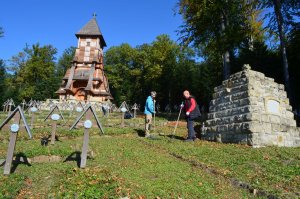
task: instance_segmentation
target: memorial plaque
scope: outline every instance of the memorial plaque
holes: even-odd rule
[[[275,114],[280,114],[280,103],[278,101],[274,100],[267,100],[266,106],[267,110],[267,112]]]
[[[51,118],[53,121],[58,121],[60,118],[61,117],[57,114],[53,114],[52,113]]]

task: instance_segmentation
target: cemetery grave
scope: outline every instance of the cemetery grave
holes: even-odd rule
[[[40,110],[35,112],[33,124],[35,128],[31,129],[32,139],[29,138],[21,122],[11,167],[10,175],[0,175],[0,198],[43,198],[72,197],[87,198],[95,197],[104,198],[119,198],[123,197],[138,198],[208,198],[212,196],[219,198],[250,198],[258,195],[263,198],[272,197],[295,198],[299,196],[299,167],[300,163],[299,148],[286,148],[270,147],[254,149],[245,145],[217,143],[199,140],[193,143],[182,142],[186,135],[186,130],[184,120],[180,120],[174,138],[170,142],[178,114],[157,114],[156,119],[156,128],[154,133],[158,139],[153,140],[144,138],[144,118],[142,113],[137,113],[136,118],[124,119],[124,127],[121,126],[120,112],[112,112],[108,117],[104,117],[100,109],[95,111],[97,119],[89,116],[91,121],[88,128],[89,136],[88,148],[83,149],[85,117],[84,109],[79,113],[70,114],[70,110],[59,110],[64,119],[55,120],[57,139],[54,144],[42,145],[41,138],[51,136],[54,121],[50,119],[51,110]],[[4,127],[0,132],[0,157],[3,167],[7,152],[10,130]],[[7,118],[7,112],[0,112],[0,124]],[[83,150],[85,150],[86,164],[80,166]],[[30,112],[26,112],[24,116],[29,124],[31,120]],[[102,125],[104,135],[99,128],[98,122]]]

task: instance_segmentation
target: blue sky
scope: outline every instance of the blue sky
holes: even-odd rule
[[[181,15],[175,14],[177,0],[59,0],[5,0],[1,2],[0,17],[0,25],[4,30],[4,37],[0,39],[0,59],[8,60],[19,52],[25,47],[26,43],[30,45],[35,44],[38,42],[42,45],[50,44],[57,48],[58,52],[57,57],[59,57],[66,48],[77,45],[77,40],[74,34],[77,32],[91,19],[94,12],[97,14],[97,20],[107,44],[107,48],[125,43],[128,43],[133,46],[154,41],[156,36],[163,34],[168,34],[175,42],[178,38],[176,31],[182,23]]]

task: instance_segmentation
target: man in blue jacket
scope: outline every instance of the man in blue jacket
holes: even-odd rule
[[[155,102],[156,92],[154,91],[152,91],[148,97],[145,104],[145,112],[144,110],[145,118],[145,137],[149,137],[150,135],[150,127],[152,123],[152,114],[156,113],[155,112]]]

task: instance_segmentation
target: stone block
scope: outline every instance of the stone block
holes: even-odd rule
[[[272,124],[270,123],[262,123],[262,132],[265,133],[271,133],[272,131]]]
[[[230,132],[235,132],[235,127],[234,129],[235,124],[232,123],[227,125],[229,133]]]
[[[233,125],[234,129],[233,131],[237,133],[241,133],[242,131],[242,123],[237,123],[239,124],[235,124]]]
[[[215,118],[215,114],[213,113],[208,113],[208,119],[212,119]]]
[[[248,122],[244,122],[246,123],[242,123],[241,127],[241,131],[244,133],[251,133],[250,127],[250,123]]]
[[[217,107],[215,106],[211,106],[210,105],[209,110],[210,113],[215,112],[217,111]]]
[[[261,114],[257,113],[250,113],[252,114],[249,113],[246,115],[250,117],[248,118],[247,116],[246,120],[248,121],[252,120],[253,121],[261,121]]]
[[[281,125],[279,124],[271,124],[272,128],[272,132],[277,132],[281,131]]]
[[[212,106],[216,104],[216,100],[211,100],[210,102],[210,106]]]
[[[281,119],[279,115],[271,115],[267,116],[269,117],[269,122],[271,123],[280,124],[281,123]]]
[[[249,123],[249,130],[252,132],[261,132],[261,123],[254,121],[253,121]]]
[[[213,127],[208,127],[208,131],[213,132],[217,132],[217,126],[211,126]]]
[[[250,105],[250,99],[248,98],[244,99],[239,100],[239,106],[243,106]]]
[[[233,139],[238,143],[241,144],[247,144],[248,142],[248,134],[236,134],[238,135],[234,135]]]
[[[217,132],[227,132],[228,130],[228,126],[226,125],[221,125],[217,127]]]
[[[278,84],[278,89],[284,91],[285,90],[285,86],[282,84]]]
[[[286,114],[286,118],[290,119],[294,119],[294,115],[291,111],[287,111]]]
[[[296,127],[297,125],[296,126],[296,121],[294,120],[288,120],[289,124],[289,126],[291,126]]]
[[[267,114],[261,114],[261,122],[269,122],[269,118]]]

